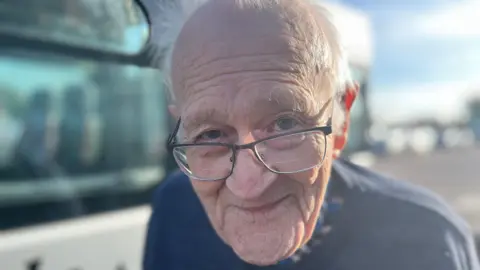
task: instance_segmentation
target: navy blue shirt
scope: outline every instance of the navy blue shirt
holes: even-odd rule
[[[279,265],[260,267],[247,264],[237,257],[230,247],[223,243],[213,229],[187,177],[179,171],[165,179],[155,192],[153,204],[153,211],[149,226],[144,255],[144,270],[213,270],[218,269],[225,270],[262,269],[381,270],[480,270],[473,239],[467,224],[438,196],[424,189],[401,181],[388,178],[343,160],[339,160],[334,163],[330,185],[333,194],[341,195],[344,202],[340,210],[326,216],[331,227],[330,231],[308,252],[302,255],[296,264]]]

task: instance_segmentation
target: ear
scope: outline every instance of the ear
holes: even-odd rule
[[[341,133],[334,135],[334,143],[333,156],[335,159],[339,157],[347,143],[349,126],[350,122],[350,111],[353,104],[358,94],[359,90],[359,84],[354,85],[347,88],[343,97],[342,100],[343,109],[345,110],[345,120],[343,128]]]
[[[176,105],[168,105],[168,109],[171,116],[176,120],[179,118],[179,114],[178,109]]]

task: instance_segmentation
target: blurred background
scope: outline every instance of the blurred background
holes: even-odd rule
[[[374,58],[370,75],[370,93],[368,101],[372,123],[368,130],[369,150],[375,159],[363,154],[363,159],[373,167],[385,173],[423,185],[438,192],[447,199],[449,203],[469,221],[475,232],[480,233],[480,179],[478,175],[480,160],[480,48],[480,0],[411,0],[401,1],[349,0],[336,2],[354,7],[364,12],[371,20],[375,41]]]
[[[41,269],[140,270],[144,237],[152,191],[175,166],[165,147],[165,141],[173,125],[167,114],[167,100],[162,82],[164,74],[151,63],[161,59],[162,54],[147,42],[163,38],[150,30],[145,10],[152,16],[167,16],[159,10],[160,0],[41,0],[0,0],[0,270]],[[439,193],[470,225],[474,234],[480,239],[480,56],[480,0],[318,0],[331,11],[349,53],[352,74],[361,87],[361,94],[353,108],[351,132],[344,158],[389,175],[424,186]]]

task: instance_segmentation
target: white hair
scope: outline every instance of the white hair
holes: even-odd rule
[[[158,62],[158,66],[163,70],[165,83],[171,101],[175,101],[175,97],[173,89],[171,85],[171,72],[172,54],[177,39],[184,25],[195,12],[199,8],[212,0],[175,0],[173,1],[157,0],[157,7],[161,11],[150,19],[153,26],[152,41],[155,48],[154,56]],[[329,12],[315,0],[309,0],[315,8],[320,25],[327,50],[317,50],[320,55],[311,55],[316,59],[323,59],[321,63],[314,63],[321,67],[325,67],[330,70],[330,75],[334,89],[334,100],[332,122],[334,133],[341,133],[345,120],[345,109],[341,102],[341,98],[347,88],[353,85],[346,54],[340,40],[340,36]],[[257,1],[259,5],[266,0],[247,0],[251,2]],[[326,59],[329,63],[324,63]]]

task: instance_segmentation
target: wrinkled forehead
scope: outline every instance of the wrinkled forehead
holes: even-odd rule
[[[331,102],[331,98],[325,97],[321,99],[312,97],[309,92],[297,85],[284,82],[277,83],[265,83],[264,87],[259,86],[245,89],[228,88],[228,86],[222,86],[223,90],[212,89],[200,94],[194,98],[186,100],[182,112],[183,126],[187,131],[192,130],[205,123],[228,124],[233,126],[239,123],[249,125],[254,125],[268,119],[273,118],[285,113],[294,114],[301,117],[306,117],[313,120],[321,120],[323,116],[328,117],[328,109]]]
[[[263,64],[261,69],[266,70],[269,64],[281,64],[292,72],[307,73],[306,62],[311,62],[314,48],[321,49],[323,42],[318,42],[319,30],[304,1],[286,0],[277,2],[284,3],[276,5],[269,3],[278,1],[264,1],[265,6],[258,6],[261,1],[219,1],[211,0],[195,12],[182,29],[175,44],[171,61],[172,68],[171,75],[172,83],[176,83],[173,90],[178,93],[186,89],[185,85],[207,70],[204,64],[212,64],[209,73],[220,73],[212,68],[223,69],[230,64],[231,59],[240,59],[243,64],[248,64],[251,59],[250,64]]]
[[[322,78],[322,74],[313,74],[309,67],[311,55],[309,51],[307,36],[314,35],[311,25],[301,20],[301,12],[291,12],[288,17],[285,10],[236,9],[226,6],[206,7],[198,10],[185,26],[179,36],[172,57],[172,84],[178,103],[191,115],[203,114],[192,119],[196,120],[214,116],[219,118],[228,116],[221,111],[234,110],[238,113],[255,111],[258,115],[280,110],[301,111],[312,114],[318,111],[319,103],[326,103],[331,95],[331,89]],[[305,31],[297,30],[303,27]]]

